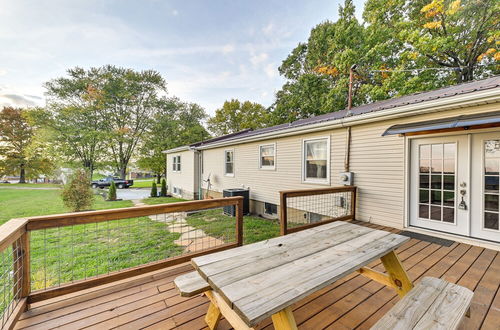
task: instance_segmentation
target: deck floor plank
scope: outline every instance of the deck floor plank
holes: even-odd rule
[[[33,304],[30,310],[24,313],[15,329],[146,329],[207,329],[204,318],[208,305],[208,299],[202,295],[189,298],[180,297],[173,285],[173,279],[177,276],[192,270],[192,266],[188,263],[143,275]],[[471,309],[471,318],[464,321],[461,329],[500,329],[500,252],[460,243],[455,243],[449,247],[442,246],[415,239],[411,239],[397,250],[399,256],[407,270],[411,279],[417,281],[424,276],[439,277],[472,289],[475,293]],[[299,329],[367,329],[385,314],[399,299],[394,290],[372,281],[355,272],[292,305]],[[372,228],[386,230],[396,234],[399,230],[372,224],[364,224]],[[270,318],[257,325],[258,329],[272,329]],[[222,318],[218,330],[232,329],[226,320]],[[380,261],[374,261],[369,267],[384,271]]]

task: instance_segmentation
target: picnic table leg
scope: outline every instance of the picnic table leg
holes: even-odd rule
[[[272,315],[272,319],[274,328],[276,330],[297,330],[297,326],[293,315],[292,308],[288,307],[279,312]]]
[[[412,282],[408,276],[401,262],[394,251],[391,252],[381,258],[382,263],[384,266],[390,278],[393,283],[398,294],[401,297],[405,296],[413,287]]]
[[[209,308],[205,317],[205,321],[207,324],[210,330],[212,330],[216,329],[220,320],[222,315],[220,310],[213,295],[212,291],[206,291],[205,294],[210,300]]]

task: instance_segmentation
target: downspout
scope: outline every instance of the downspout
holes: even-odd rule
[[[202,189],[203,179],[203,151],[201,150],[196,150],[196,151],[198,154],[198,198],[199,200],[203,200],[203,193]]]
[[[346,144],[344,164],[344,172],[350,172],[350,157],[351,135],[351,127],[350,125],[346,127]],[[349,74],[349,82],[348,101],[346,117],[348,117],[352,115],[351,108],[352,110],[352,98],[354,73],[357,66],[356,64],[355,64],[350,67]]]

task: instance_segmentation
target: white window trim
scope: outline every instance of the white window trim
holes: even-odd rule
[[[172,161],[172,172],[176,173],[180,173],[182,169],[182,165],[181,167],[180,165],[181,170],[176,170],[176,168],[180,167],[178,166],[174,166],[177,164],[181,164],[181,155],[175,155],[177,156],[173,156]],[[179,157],[179,162],[177,163],[175,162],[175,158],[178,157]]]
[[[258,157],[259,157],[258,161],[259,169],[262,170],[275,170],[276,168],[276,143],[266,143],[268,144],[263,144],[259,145],[258,150]],[[273,147],[274,166],[266,166],[262,165],[262,155],[261,150],[262,152],[262,147],[268,147],[271,146]]]
[[[306,139],[302,139],[302,152],[301,161],[302,183],[313,184],[330,185],[330,180],[331,160],[330,151],[331,147],[330,140],[330,136],[322,136],[320,137],[315,137]],[[305,151],[306,151],[305,146],[307,142],[317,141],[320,140],[326,140],[327,144],[327,175],[325,179],[318,179],[306,178],[306,172],[305,174],[306,169],[305,162],[306,162]]]
[[[224,170],[223,168],[224,174],[225,176],[230,177],[234,177],[235,175],[235,154],[234,149],[225,149],[224,152],[223,156],[224,156],[223,160],[223,164]],[[232,152],[233,158],[232,157],[233,169],[233,173],[227,173],[226,170],[226,152]]]

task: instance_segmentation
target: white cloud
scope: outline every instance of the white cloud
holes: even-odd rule
[[[258,66],[258,65],[263,63],[266,62],[269,57],[269,56],[267,53],[263,52],[258,54],[254,54],[250,57],[250,61],[254,66]]]
[[[271,22],[269,23],[261,29],[264,35],[269,36],[271,36],[273,34],[274,30],[274,24]]]
[[[235,46],[232,44],[228,44],[222,47],[222,51],[224,54],[228,54],[234,52],[235,50]]]
[[[173,16],[178,16],[179,15],[179,11],[177,9],[173,9],[171,13]]]
[[[274,63],[270,63],[266,65],[264,71],[269,78],[273,78],[277,76],[278,74],[277,68],[276,67]]]

